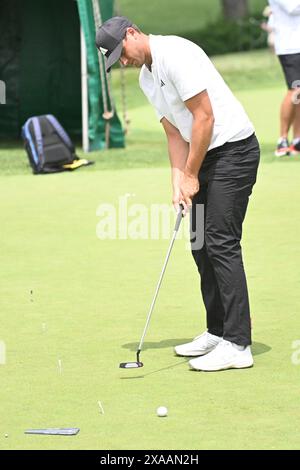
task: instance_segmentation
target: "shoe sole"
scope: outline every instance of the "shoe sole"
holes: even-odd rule
[[[217,345],[208,349],[203,352],[196,351],[193,353],[186,354],[178,353],[174,347],[174,351],[176,355],[176,356],[183,357],[198,357],[203,356],[207,354],[213,350],[214,350]]]
[[[199,368],[196,368],[189,364],[191,370],[207,372],[212,372],[225,370],[234,369],[240,369],[249,368],[253,367],[254,363],[253,360],[250,364],[250,362],[245,363],[241,363],[238,365],[233,365],[225,367],[215,368],[207,368],[203,369]]]

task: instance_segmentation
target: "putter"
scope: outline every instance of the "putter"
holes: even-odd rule
[[[134,368],[138,368],[143,367],[143,363],[140,360],[140,355],[145,336],[148,328],[151,317],[154,307],[158,294],[166,268],[172,249],[177,233],[178,232],[183,215],[184,206],[180,203],[180,210],[178,214],[173,234],[164,263],[158,282],[148,315],[145,326],[138,348],[136,358],[136,362],[130,362],[120,363],[119,367],[127,369]]]

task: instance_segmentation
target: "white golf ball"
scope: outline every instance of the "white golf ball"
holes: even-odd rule
[[[160,417],[166,417],[168,413],[168,409],[166,407],[162,406],[161,406],[157,408],[156,413],[157,411],[157,416]]]

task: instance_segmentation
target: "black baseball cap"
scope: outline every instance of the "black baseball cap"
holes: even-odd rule
[[[106,64],[106,71],[109,72],[111,67],[115,63],[120,59],[122,51],[123,45],[123,40],[125,37],[127,28],[132,26],[133,24],[129,19],[123,16],[115,16],[103,23],[101,27],[97,30],[96,37],[96,46],[102,53],[107,59]]]

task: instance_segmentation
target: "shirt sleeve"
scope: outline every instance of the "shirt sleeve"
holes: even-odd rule
[[[204,68],[203,60],[199,52],[188,48],[182,48],[178,51],[165,58],[165,69],[169,78],[173,83],[182,101],[185,101],[207,89],[207,80],[204,74]]]
[[[161,121],[161,120],[164,116],[163,110],[161,109],[154,103],[152,101],[147,95],[145,92],[144,93],[147,98],[149,102],[153,107],[155,111],[156,116],[159,121]]]
[[[275,27],[274,16],[275,15],[271,14],[267,22],[270,32],[274,31]]]
[[[300,1],[298,0],[273,0],[273,3],[276,3],[282,9],[289,14],[294,16],[299,15],[300,15]]]
[[[161,111],[156,108],[155,108],[157,119],[158,117],[159,122],[161,121],[164,116],[164,115]]]

